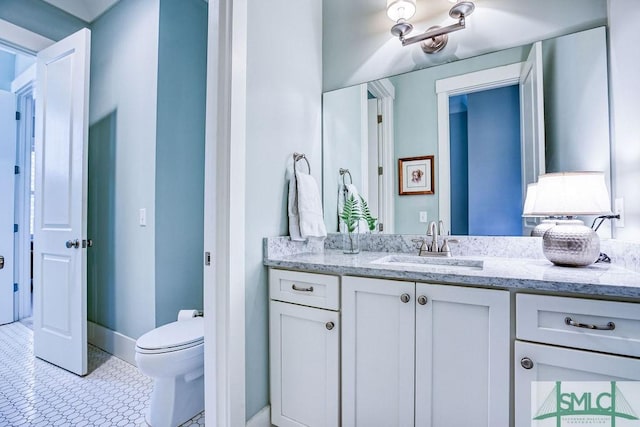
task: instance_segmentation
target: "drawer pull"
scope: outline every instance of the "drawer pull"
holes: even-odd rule
[[[292,289],[296,291],[303,292],[313,292],[313,286],[310,286],[306,288],[302,288],[295,285],[297,284],[292,284]]]
[[[609,322],[605,325],[601,325],[587,324],[574,321],[569,317],[565,317],[565,324],[570,326],[595,330],[615,330],[615,322]]]

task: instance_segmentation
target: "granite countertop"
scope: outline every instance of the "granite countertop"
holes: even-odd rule
[[[389,252],[362,251],[358,254],[344,254],[341,250],[327,249],[311,253],[272,255],[265,256],[264,265],[272,267],[328,274],[363,276],[426,282],[446,283],[514,290],[523,290],[608,297],[619,299],[632,299],[640,301],[640,273],[610,264],[594,264],[588,267],[576,268],[555,266],[546,259],[532,258],[510,258],[483,256],[455,257],[461,259],[483,260],[483,269],[461,268],[437,265],[394,265],[375,263],[379,259],[389,256]]]

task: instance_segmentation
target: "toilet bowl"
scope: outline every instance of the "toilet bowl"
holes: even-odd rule
[[[195,317],[170,323],[155,329],[141,336],[136,342],[136,363],[140,371],[154,380],[150,403],[145,416],[146,422],[153,427],[176,427],[204,410],[204,347],[203,340],[204,326],[202,317]]]

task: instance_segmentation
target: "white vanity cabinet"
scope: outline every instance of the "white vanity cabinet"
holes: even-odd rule
[[[351,277],[344,277],[342,281],[342,426],[434,426],[509,426],[510,406],[510,297],[507,291]]]
[[[538,408],[532,408],[531,385],[533,381],[640,381],[640,304],[537,295],[518,294],[516,298],[516,313],[517,339],[514,352],[515,374],[515,426],[531,426],[531,420]]]
[[[270,370],[271,424],[281,427],[300,426],[334,427],[339,425],[339,356],[340,333],[339,300],[339,277],[333,276],[271,269],[269,273],[270,291]]]

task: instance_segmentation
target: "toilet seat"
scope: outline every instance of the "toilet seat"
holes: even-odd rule
[[[196,318],[178,321],[167,324],[148,332],[140,337],[136,343],[136,351],[140,353],[149,354],[173,352],[194,347],[203,343],[203,338],[204,326],[202,317],[194,317]]]

